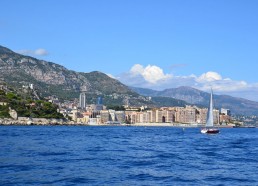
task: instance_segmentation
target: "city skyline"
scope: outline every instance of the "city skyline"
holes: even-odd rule
[[[258,101],[258,77],[255,76],[258,65],[258,56],[257,52],[258,46],[258,26],[256,22],[258,16],[257,7],[258,1],[221,1],[205,1],[201,0],[195,1],[114,1],[79,1],[74,2],[68,1],[35,1],[29,0],[21,1],[15,0],[9,1],[5,0],[1,3],[3,8],[0,13],[0,44],[22,54],[31,56],[60,64],[71,70],[83,72],[100,71],[105,73],[127,85],[154,89],[159,90],[181,86],[191,86],[208,92],[212,85],[215,94],[225,94],[248,99]]]

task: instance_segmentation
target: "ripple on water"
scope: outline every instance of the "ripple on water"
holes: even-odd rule
[[[63,126],[26,126],[22,127],[10,126],[0,127],[0,161],[1,185],[123,185],[242,185],[258,185],[258,169],[257,165],[258,149],[258,139],[257,130],[246,130],[222,129],[220,134],[212,136],[202,135],[198,129],[187,129],[182,132],[182,129],[169,127],[85,127],[77,126],[73,127]]]

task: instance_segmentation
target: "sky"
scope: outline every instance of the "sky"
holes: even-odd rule
[[[190,86],[205,91],[209,91],[211,86],[215,94],[224,94],[258,101],[258,0],[252,0],[112,0],[46,0],[42,1],[28,0],[1,0],[0,23],[0,44],[16,52],[59,64],[70,70],[81,72],[99,71],[105,73],[127,85],[132,86],[160,90],[182,86]]]

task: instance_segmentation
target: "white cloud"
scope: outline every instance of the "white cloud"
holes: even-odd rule
[[[173,76],[169,74],[164,74],[162,69],[160,67],[148,65],[144,70],[144,73],[143,71],[142,75],[145,79],[146,80],[149,82],[154,84],[161,80],[165,80],[170,78]]]
[[[215,90],[219,92],[229,92],[245,90],[245,89],[250,88],[247,84],[246,82],[242,81],[229,81],[221,80],[223,81],[218,81],[211,84],[201,84],[202,87],[200,88],[203,90],[209,90],[211,86],[214,90]]]
[[[157,82],[162,80],[166,80],[172,77],[172,75],[170,74],[164,74],[163,70],[159,67],[154,65],[148,65],[147,67],[143,67],[143,66],[139,64],[135,64],[131,69],[129,73],[132,77],[138,76],[142,76],[148,83],[156,84]]]
[[[244,81],[235,81],[227,77],[226,78],[222,77],[219,73],[210,71],[202,74],[198,76],[194,74],[187,76],[174,76],[171,74],[165,74],[161,68],[157,66],[153,65],[149,65],[145,67],[139,64],[136,64],[131,68],[129,72],[120,74],[118,79],[123,83],[129,86],[131,86],[161,90],[171,88],[175,88],[181,86],[189,86],[205,91],[209,91],[211,86],[216,94],[225,94],[244,98],[258,101],[258,83],[254,84],[250,84]]]
[[[41,56],[45,56],[48,55],[48,51],[44,49],[40,48],[39,49],[33,50],[19,50],[16,52],[24,55]]]
[[[43,56],[48,55],[48,53],[45,49],[39,48],[41,49],[38,49],[34,51],[35,55]]]
[[[139,64],[135,64],[130,70],[130,74],[133,76],[141,75],[144,71],[144,67],[143,66]]]
[[[198,82],[210,82],[215,81],[222,80],[222,79],[221,75],[216,72],[212,72],[210,71],[208,72],[203,74],[198,78],[197,79]]]

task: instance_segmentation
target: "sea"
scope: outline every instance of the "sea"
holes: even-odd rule
[[[258,128],[222,128],[219,134],[213,135],[201,134],[199,128],[152,127],[120,126],[0,126],[0,185],[113,185],[143,186],[154,185],[221,185],[240,185],[253,186],[258,185]]]

